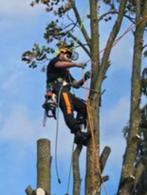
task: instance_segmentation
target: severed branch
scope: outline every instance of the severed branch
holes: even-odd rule
[[[79,161],[79,157],[82,149],[82,145],[77,145],[77,146],[74,152],[73,153],[72,157],[73,173],[73,195],[80,195],[80,189],[81,181],[80,174]]]
[[[101,67],[100,71],[100,75],[101,75],[103,79],[104,77],[106,72],[109,67],[109,65],[110,65],[108,61],[111,50],[112,50],[113,44],[118,33],[121,26],[122,20],[123,20],[123,16],[125,9],[125,5],[126,7],[127,0],[121,0],[120,4],[119,11],[116,21],[110,34],[106,45],[102,59]]]
[[[83,22],[82,21],[79,13],[75,4],[75,1],[73,0],[69,0],[69,2],[70,2],[74,12],[75,16],[80,27],[80,29],[89,47],[90,47],[90,39],[85,27],[84,26]]]
[[[119,14],[119,11],[114,10],[112,11],[113,10],[109,11],[106,13],[105,13],[99,17],[98,22],[102,20],[107,16],[111,14]],[[130,16],[125,14],[124,17],[128,19],[131,23],[135,24],[135,19],[131,17]]]
[[[103,149],[103,150],[100,156],[100,167],[101,173],[102,173],[106,164],[106,163],[111,151],[111,148],[107,146]]]

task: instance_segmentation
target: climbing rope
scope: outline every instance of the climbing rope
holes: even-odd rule
[[[66,194],[64,195],[69,195],[69,191],[71,178],[72,162],[72,155],[74,151],[74,138],[73,140],[72,149],[71,156],[70,165],[68,177],[67,183],[67,187]]]
[[[61,180],[59,176],[58,163],[58,141],[59,127],[59,108],[60,102],[61,92],[64,86],[61,86],[60,90],[59,91],[58,97],[57,108],[57,115],[56,130],[55,145],[55,165],[56,173],[59,185],[60,183],[61,185]]]

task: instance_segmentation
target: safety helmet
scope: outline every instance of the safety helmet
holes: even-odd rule
[[[70,58],[72,56],[72,52],[71,49],[70,49],[66,47],[62,47],[64,48],[60,48],[57,53],[59,55],[61,53],[66,53],[70,55]]]

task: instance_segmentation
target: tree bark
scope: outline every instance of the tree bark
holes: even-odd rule
[[[37,188],[41,187],[42,189],[46,191],[48,195],[52,194],[51,193],[51,184],[50,186],[51,180],[51,168],[50,170],[51,164],[51,156],[50,141],[49,141],[46,139],[41,139],[37,141]]]
[[[100,168],[101,172],[103,172],[105,165],[109,156],[111,151],[110,147],[106,146],[102,152],[102,154],[100,156]]]
[[[90,127],[88,127],[91,133],[93,132],[93,134],[92,138],[89,142],[87,150],[86,171],[85,194],[88,195],[95,194],[96,191],[97,193],[99,189],[98,182],[98,177],[96,165],[96,159],[99,154],[99,115],[98,117],[99,110],[98,112],[99,107],[98,106],[99,102],[98,93],[92,93],[95,92],[91,90],[89,98],[88,107],[88,113],[90,113],[90,115],[88,121],[90,121],[93,123],[88,125]],[[91,51],[92,71],[92,76],[91,85],[91,89],[98,90],[98,85],[97,78],[98,80],[99,62],[99,33],[97,19],[97,1],[95,0],[89,0],[90,9],[90,13],[91,33],[91,45],[90,43]],[[95,142],[95,146],[91,143]],[[92,148],[94,147],[95,149]]]
[[[141,1],[136,0],[136,10],[137,10],[136,17],[136,26],[134,38],[134,46],[133,63],[131,87],[131,105],[130,116],[129,129],[126,149],[124,159],[120,182],[118,192],[119,195],[130,195],[130,187],[134,181],[133,173],[134,171],[134,164],[136,155],[137,147],[138,142],[133,140],[139,132],[140,115],[140,111],[139,107],[140,103],[140,98],[141,94],[140,83],[141,75],[140,77],[141,71],[141,60],[142,56],[143,40],[143,36],[146,23],[144,19],[143,21],[142,18],[146,17],[147,13],[147,0],[144,6],[144,8],[143,17],[140,13],[140,7],[137,6],[141,6]]]
[[[74,152],[73,153],[72,157],[73,171],[73,195],[80,195],[81,180],[80,175],[79,159],[80,154],[82,149],[82,145],[77,145],[77,146]]]
[[[88,112],[88,122],[89,120],[88,128],[91,134],[91,138],[88,145],[87,152],[87,156],[86,163],[87,161],[86,169],[85,194],[87,195],[96,194],[98,195],[100,193],[101,177],[101,172],[99,160],[100,143],[99,138],[100,138],[99,119],[100,121],[99,116],[101,100],[101,86],[103,81],[105,77],[106,71],[107,71],[110,64],[108,62],[111,50],[112,50],[113,44],[118,33],[121,25],[125,8],[125,7],[127,0],[122,0],[120,3],[120,7],[118,16],[115,24],[109,37],[104,53],[101,64],[100,65],[99,46],[99,34],[98,17],[97,19],[98,13],[98,8],[97,10],[98,5],[98,1],[94,0],[89,0],[90,10],[90,17],[89,15],[91,26],[91,43],[90,47],[91,51],[92,73],[92,77],[91,82],[89,99],[87,104]]]

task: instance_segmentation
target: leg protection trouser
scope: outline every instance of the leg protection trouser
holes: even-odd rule
[[[81,129],[79,121],[74,117],[74,111],[77,111],[78,114],[76,115],[81,116],[84,118],[86,118],[86,105],[84,101],[82,99],[78,98],[72,94],[65,88],[64,87],[60,95],[60,107],[63,113],[65,121],[67,125],[71,131],[71,133],[75,133]]]

